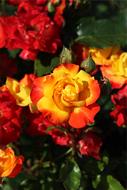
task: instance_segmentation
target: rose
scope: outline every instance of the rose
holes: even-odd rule
[[[113,63],[117,58],[121,52],[119,48],[117,47],[108,47],[110,48],[105,48],[101,49],[97,48],[90,48],[89,51],[90,55],[91,53],[92,58],[94,61],[96,65],[109,65]]]
[[[54,69],[53,73],[45,76],[41,77],[35,79],[31,93],[31,98],[32,102],[36,105],[38,110],[42,112],[51,122],[57,125],[68,121],[71,126],[75,128],[81,128],[89,124],[94,122],[94,118],[96,114],[99,110],[99,106],[95,103],[98,98],[100,94],[100,88],[98,82],[92,77],[89,74],[82,70],[79,71],[79,66],[74,64],[61,64],[61,65]]]
[[[123,52],[114,62],[111,63],[113,64],[106,66],[102,66],[101,69],[102,73],[105,78],[109,79],[110,82],[112,86],[112,88],[120,88],[125,84],[127,83],[127,52]]]
[[[50,16],[48,16],[48,11],[42,6],[37,6],[36,4],[32,3],[29,1],[20,1],[17,11],[15,15],[7,16],[1,16],[0,19],[0,47],[4,47],[11,50],[16,49],[21,49],[20,57],[24,59],[28,59],[35,60],[39,51],[50,53],[56,53],[56,52],[61,45],[61,41],[60,36],[61,26],[59,26],[59,22],[61,23],[60,19],[64,20],[63,19],[62,15],[57,14],[54,18],[50,18]]]
[[[117,92],[118,93],[112,95],[111,98],[111,99],[114,104],[114,109],[110,114],[112,118],[116,121],[116,123],[119,127],[123,126],[127,126],[127,85],[126,85],[121,89]]]
[[[15,156],[14,152],[11,148],[7,148],[5,149],[0,149],[0,177],[15,177],[20,171],[22,167],[23,161],[24,157],[23,159],[23,156]]]
[[[85,138],[83,138],[78,142],[79,148],[79,150],[82,155],[91,156],[95,158],[96,159],[100,159],[99,153],[100,151],[101,145],[102,147],[102,142],[101,138],[94,133],[95,132],[90,131],[86,133],[84,137]]]
[[[1,87],[0,92],[0,143],[1,145],[5,145],[12,142],[17,140],[18,139],[20,135],[21,129],[22,124],[21,119],[22,108],[16,105],[16,102],[12,95],[10,94],[8,90]]]

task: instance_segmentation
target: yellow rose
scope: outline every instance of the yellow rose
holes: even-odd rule
[[[114,61],[111,65],[107,66],[102,66],[101,69],[103,76],[109,79],[109,81],[110,81],[113,88],[118,88],[122,87],[126,82],[127,84],[127,52],[125,52],[121,53],[121,54],[116,61]]]
[[[55,124],[60,124],[64,122],[69,122],[69,123],[72,127],[79,128],[86,126],[89,123],[93,123],[94,121],[94,117],[99,110],[99,106],[95,103],[98,98],[100,94],[100,90],[98,82],[92,77],[89,74],[82,70],[79,70],[79,66],[74,64],[61,64],[61,65],[54,69],[53,73],[50,73],[52,74],[41,77],[35,79],[31,93],[31,98],[32,102],[36,105],[39,111],[43,113],[45,117],[48,117],[51,122]]]

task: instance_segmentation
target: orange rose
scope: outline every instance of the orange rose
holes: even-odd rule
[[[46,116],[44,117],[48,117],[51,122],[55,124],[61,124],[61,123],[69,121],[69,123],[72,127],[77,128],[81,128],[85,126],[90,123],[94,123],[94,117],[99,110],[99,106],[95,103],[98,98],[100,94],[100,88],[98,82],[92,77],[89,74],[82,70],[79,71],[79,66],[74,64],[61,64],[61,65],[54,69],[53,73],[52,74],[37,78],[34,82],[31,94],[31,99],[38,109],[40,111]]]
[[[10,148],[5,148],[7,149],[2,150],[4,149],[0,149],[0,177],[14,177],[20,172],[23,162],[23,156],[16,156],[14,155],[14,151]]]
[[[123,52],[118,58],[118,59],[114,61],[111,65],[107,66],[102,66],[101,69],[103,76],[107,78],[111,82],[112,88],[120,88],[125,84],[127,83],[127,52]]]
[[[97,48],[91,48],[89,51],[90,55],[91,53],[92,58],[94,61],[96,65],[109,65],[113,63],[117,58],[121,52],[119,48],[117,47],[108,47],[110,48],[105,48],[101,49]]]

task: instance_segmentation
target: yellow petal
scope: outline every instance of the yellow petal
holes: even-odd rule
[[[53,74],[53,75],[56,79],[61,80],[62,78],[67,76],[67,75],[71,77],[75,76],[77,73],[79,69],[79,66],[74,64],[70,64],[66,63],[67,64],[61,64],[61,65],[54,69]]]
[[[60,110],[55,104],[53,100],[52,99],[52,98],[42,97],[44,98],[41,98],[37,104],[38,110],[43,112],[44,114],[44,111],[46,115],[50,117],[51,117],[50,120],[52,122],[56,124],[62,123],[63,122],[67,120],[69,116],[69,113],[65,111]]]

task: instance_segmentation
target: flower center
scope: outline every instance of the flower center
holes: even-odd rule
[[[66,85],[64,89],[63,88],[62,93],[63,95],[65,100],[68,101],[74,101],[78,99],[78,93],[76,91],[75,87],[72,85]]]

